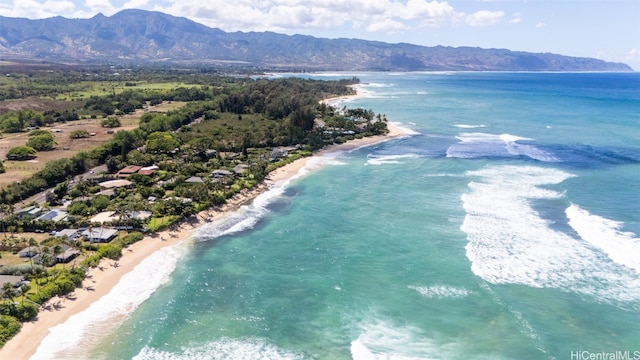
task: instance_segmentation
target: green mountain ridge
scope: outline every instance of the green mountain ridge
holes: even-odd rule
[[[59,17],[36,20],[18,18],[0,17],[0,58],[32,58],[51,61],[110,62],[147,62],[234,63],[287,70],[404,71],[453,70],[489,71],[633,71],[628,65],[589,58],[563,56],[558,54],[521,52],[502,49],[486,49],[471,47],[428,47],[404,43],[393,44],[355,39],[329,39],[303,35],[286,35],[269,32],[235,32],[229,33],[182,18],[158,12],[139,10],[124,10],[110,17],[99,14],[89,19],[70,19]]]

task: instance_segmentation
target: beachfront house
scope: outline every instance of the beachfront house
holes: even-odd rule
[[[70,247],[71,246],[65,245],[63,244],[62,246],[61,244],[62,252],[56,255],[55,254],[55,259],[56,263],[68,263],[80,254],[78,250]]]
[[[106,228],[99,227],[95,228],[88,229],[82,232],[82,236],[89,241],[93,243],[105,243],[109,242],[116,237],[117,230],[112,228]]]

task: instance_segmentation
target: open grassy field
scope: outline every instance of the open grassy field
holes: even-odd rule
[[[200,85],[175,82],[158,83],[136,82],[134,86],[128,86],[126,82],[122,81],[87,81],[75,85],[79,90],[58,95],[56,99],[61,100],[70,100],[85,99],[94,96],[101,96],[114,93],[117,94],[127,90],[168,90],[180,87],[195,87]]]

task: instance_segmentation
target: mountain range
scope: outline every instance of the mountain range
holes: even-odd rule
[[[70,19],[59,17],[35,20],[20,18],[0,17],[0,58],[40,59],[50,61],[155,63],[234,64],[285,70],[322,70],[417,71],[440,70],[505,71],[633,71],[627,64],[607,62],[592,58],[572,57],[546,53],[532,53],[506,50],[468,47],[422,46],[404,43],[393,44],[355,39],[329,39],[303,35],[286,35],[269,32],[226,32],[185,19],[158,12],[139,10],[124,10],[109,17],[99,14],[89,19]]]

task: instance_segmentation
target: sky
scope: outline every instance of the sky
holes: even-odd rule
[[[99,13],[110,16],[124,9],[137,9],[152,10],[190,19],[205,25],[227,31],[270,31],[286,34],[302,34],[328,38],[354,38],[395,43],[401,42],[427,46],[464,46],[507,49],[518,51],[555,53],[570,56],[589,57],[625,63],[640,72],[640,0],[452,0],[446,1],[430,0],[0,0],[0,16],[36,19],[58,16],[69,18],[90,18]]]

